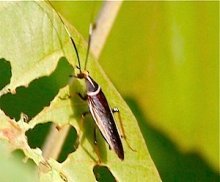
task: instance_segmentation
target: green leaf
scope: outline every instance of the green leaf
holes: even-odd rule
[[[22,149],[27,157],[31,158],[40,167],[40,181],[60,181],[64,180],[73,181],[95,181],[95,176],[92,169],[97,165],[98,155],[94,152],[93,137],[93,129],[94,123],[90,117],[85,119],[83,129],[81,126],[81,115],[87,108],[87,104],[80,100],[76,93],[84,89],[84,84],[75,79],[64,87],[60,88],[59,92],[49,105],[36,114],[27,124],[22,119],[17,123],[9,118],[2,112],[0,112],[1,123],[0,132],[0,139],[8,141],[13,147]],[[0,95],[7,93],[16,93],[18,87],[24,86],[29,87],[35,79],[40,79],[44,76],[50,76],[56,68],[61,57],[65,57],[71,66],[76,66],[76,57],[70,41],[62,23],[56,14],[47,3],[41,2],[7,2],[0,4],[0,20],[1,24],[0,35],[0,58],[7,60],[11,65],[11,82],[0,91]],[[91,75],[101,86],[112,107],[117,106],[120,110],[123,123],[128,143],[137,151],[135,152],[130,149],[124,139],[122,139],[125,152],[125,160],[121,161],[113,151],[109,150],[107,145],[99,132],[98,137],[98,143],[102,165],[107,166],[117,181],[137,181],[141,180],[152,181],[160,181],[159,175],[149,154],[144,140],[142,136],[136,120],[128,107],[120,95],[109,80],[97,62],[90,56],[89,59],[88,69]],[[71,153],[63,163],[59,163],[53,159],[45,160],[42,156],[40,149],[31,149],[28,145],[25,132],[40,123],[43,123],[51,121],[58,126],[71,125],[76,128],[80,142],[75,152]],[[83,39],[72,26],[70,31],[76,43],[82,60],[84,59],[86,50],[86,45]],[[15,131],[12,138],[6,131]],[[71,95],[71,99],[60,99],[67,95]],[[36,103],[32,103],[32,106],[28,109],[33,109]],[[54,79],[55,83],[60,81],[60,79]],[[41,168],[46,167],[46,171]],[[22,139],[17,141],[18,138]]]
[[[0,176],[1,181],[6,181],[11,182],[16,181],[20,182],[37,181],[37,173],[36,171],[31,164],[32,163],[22,163],[20,156],[11,154],[10,152],[10,148],[7,142],[1,142],[0,145],[0,153],[1,151],[0,159],[0,163],[5,165],[0,165]]]

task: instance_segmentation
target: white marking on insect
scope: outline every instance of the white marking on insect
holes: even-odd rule
[[[95,86],[92,81],[88,75],[86,75],[86,77],[93,86],[94,88]]]
[[[93,96],[97,95],[100,91],[101,87],[99,86],[97,90],[93,92],[87,92],[87,95],[92,96]]]

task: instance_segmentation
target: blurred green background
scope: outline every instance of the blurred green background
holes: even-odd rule
[[[163,181],[219,181],[219,147],[218,94],[219,24],[219,2],[124,2],[120,10],[100,58],[99,61],[105,71],[128,104],[137,118],[148,148]],[[94,5],[94,2],[53,2],[55,8],[70,22],[71,22],[84,37],[88,37],[88,29]],[[102,4],[101,2],[95,2],[95,10],[98,11]]]

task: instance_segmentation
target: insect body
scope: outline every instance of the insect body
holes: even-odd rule
[[[110,108],[106,98],[100,87],[89,75],[87,71],[85,71],[78,74],[77,77],[85,79],[87,92],[87,97],[90,113],[91,111],[92,116],[96,123],[96,124],[101,132],[101,133],[109,145],[111,149],[115,151],[119,158],[123,160],[124,158],[124,153],[120,137],[117,130],[114,119],[112,110]]]
[[[113,112],[110,107],[105,96],[100,87],[89,75],[88,71],[86,71],[87,59],[88,61],[88,55],[90,47],[92,31],[94,28],[94,26],[90,26],[90,28],[88,44],[86,57],[84,69],[85,71],[82,71],[81,68],[80,60],[77,48],[75,43],[65,24],[59,14],[57,13],[66,30],[68,34],[76,54],[78,63],[77,69],[78,67],[79,71],[79,72],[75,77],[79,79],[85,79],[86,87],[86,98],[88,102],[89,109],[95,122],[104,138],[110,147],[110,148],[114,150],[120,159],[123,160],[124,158],[124,152],[121,140],[117,129],[113,115]],[[81,93],[78,95],[82,97]],[[115,110],[116,113],[119,110]],[[52,4],[51,5],[53,8]]]

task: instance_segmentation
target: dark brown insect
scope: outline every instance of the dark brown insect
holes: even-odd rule
[[[95,122],[106,141],[109,145],[111,149],[113,149],[121,160],[125,159],[124,158],[124,152],[121,140],[119,135],[117,129],[113,115],[113,112],[118,112],[118,110],[116,109],[111,109],[109,105],[105,96],[100,87],[89,75],[87,71],[86,71],[79,73],[76,77],[80,79],[85,79],[87,92],[86,96],[88,103],[89,109]]]

